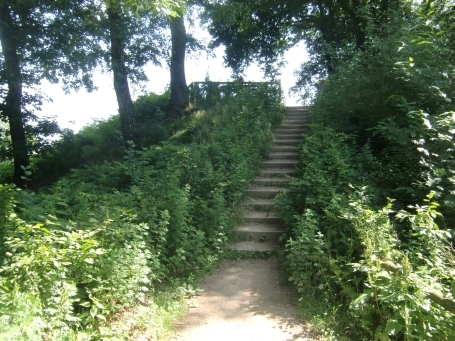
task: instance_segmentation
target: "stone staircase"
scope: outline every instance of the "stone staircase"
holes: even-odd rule
[[[242,223],[235,229],[241,241],[230,244],[231,249],[243,251],[270,251],[280,246],[279,239],[284,230],[284,224],[282,220],[274,209],[274,199],[276,195],[287,188],[287,183],[291,180],[285,175],[291,175],[296,172],[294,168],[299,159],[299,154],[296,148],[302,141],[302,135],[309,121],[308,107],[287,107],[284,123],[274,131],[275,139],[270,156],[270,160],[263,162],[263,167],[259,174],[252,182],[246,193],[249,198],[244,204],[245,210]]]

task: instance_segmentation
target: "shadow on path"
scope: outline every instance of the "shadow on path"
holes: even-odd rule
[[[243,260],[226,262],[200,286],[204,291],[192,300],[193,307],[184,318],[176,324],[176,334],[169,340],[176,341],[220,341],[224,340],[235,341],[259,341],[316,340],[310,337],[309,328],[299,321],[296,308],[292,302],[290,292],[280,276],[277,261],[269,258],[269,260]]]

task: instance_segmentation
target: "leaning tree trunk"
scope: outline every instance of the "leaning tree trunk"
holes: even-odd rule
[[[121,14],[109,8],[107,11],[108,15],[110,32],[111,52],[111,59],[114,82],[114,87],[116,94],[119,110],[122,134],[125,141],[135,141],[136,135],[136,131],[133,102],[130,93],[128,81],[128,74],[125,63],[124,41],[125,37],[125,33],[123,24]]]
[[[21,109],[22,99],[22,76],[18,52],[17,35],[8,6],[2,1],[0,1],[0,36],[2,51],[4,58],[4,74],[7,79],[7,83],[8,89],[3,110],[3,114],[8,118],[14,159],[14,181],[17,186],[24,187],[26,180],[22,178],[25,174],[21,167],[27,167],[29,163],[28,151],[23,117]]]
[[[186,44],[187,40],[183,14],[178,17],[172,18],[170,21],[172,47],[170,69],[170,81],[171,95],[168,113],[172,120],[180,117],[183,110],[187,108],[189,104],[189,91],[186,83],[185,70],[185,60]]]

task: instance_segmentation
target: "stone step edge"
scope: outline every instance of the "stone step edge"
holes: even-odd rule
[[[244,224],[237,226],[235,229],[236,232],[246,232],[263,233],[267,233],[271,232],[275,233],[283,233],[285,232],[285,228],[281,225],[262,223],[244,223]]]
[[[263,242],[257,241],[240,241],[242,242],[237,242],[229,244],[228,248],[232,250],[238,251],[255,252],[262,252],[273,251],[283,247],[281,242],[271,242],[267,241]]]

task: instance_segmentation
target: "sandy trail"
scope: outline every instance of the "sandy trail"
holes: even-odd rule
[[[298,319],[296,307],[292,302],[290,293],[279,273],[277,261],[273,259],[266,260],[244,260],[224,262],[221,267],[210,276],[201,286],[204,291],[200,295],[192,299],[191,305],[193,306],[185,317],[176,324],[176,334],[169,340],[176,341],[220,341],[224,340],[235,341],[259,341],[316,340],[309,337],[309,329]]]

